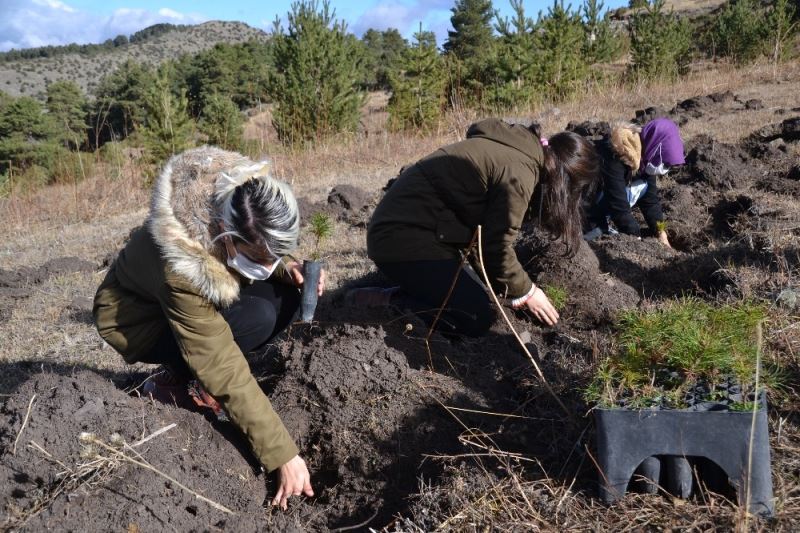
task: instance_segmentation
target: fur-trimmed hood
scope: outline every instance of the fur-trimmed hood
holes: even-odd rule
[[[628,168],[635,172],[639,170],[642,156],[642,146],[640,134],[641,128],[632,124],[616,124],[611,129],[611,133],[609,138],[609,142],[613,151]]]
[[[147,227],[172,271],[182,276],[194,286],[200,294],[217,306],[226,306],[238,299],[241,280],[226,267],[223,243],[212,241],[218,233],[216,223],[219,219],[219,207],[214,199],[226,190],[235,187],[253,175],[233,179],[228,173],[231,169],[244,165],[256,165],[253,161],[240,154],[208,146],[188,150],[171,158],[166,165],[154,184],[149,215],[146,222]]]

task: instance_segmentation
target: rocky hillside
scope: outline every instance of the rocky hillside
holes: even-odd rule
[[[254,39],[263,40],[268,38],[267,33],[241,22],[211,21],[199,25],[178,27],[172,30],[141,41],[91,55],[76,53],[47,58],[25,59],[0,63],[0,91],[16,96],[27,95],[41,98],[48,82],[67,79],[75,81],[89,93],[103,77],[114,70],[121,63],[129,59],[148,64],[158,64],[168,59],[174,59],[183,54],[193,54],[212,47],[218,43],[239,43]]]

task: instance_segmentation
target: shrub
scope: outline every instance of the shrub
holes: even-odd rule
[[[107,176],[113,179],[119,179],[123,174],[122,170],[125,164],[126,158],[122,143],[118,142],[108,142],[100,148],[99,153],[101,160],[106,164],[108,169]]]
[[[51,181],[57,183],[74,183],[80,181],[93,174],[94,164],[95,160],[92,154],[81,152],[66,152],[55,160],[52,168],[51,177]]]

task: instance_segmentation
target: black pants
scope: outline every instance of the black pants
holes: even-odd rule
[[[446,297],[461,261],[454,260],[441,260],[386,262],[377,263],[378,269],[401,288],[401,299],[398,303],[422,317],[430,326]],[[458,279],[448,302],[437,324],[437,330],[446,334],[461,334],[474,337],[482,335],[489,329],[495,318],[485,286],[470,267],[466,266],[458,272]]]
[[[300,305],[300,293],[297,288],[277,281],[265,280],[243,286],[240,292],[240,298],[228,308],[222,309],[221,313],[230,327],[235,341],[244,354],[260,349],[288,326]],[[146,360],[141,362],[166,365],[178,377],[190,379],[192,374],[181,353],[172,331],[168,330],[158,341]]]

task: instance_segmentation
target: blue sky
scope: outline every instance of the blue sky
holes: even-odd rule
[[[38,46],[77,43],[97,43],[120,34],[128,35],[155,23],[193,24],[211,20],[237,20],[268,31],[277,15],[284,20],[293,0],[256,1],[252,0],[197,1],[183,0],[0,0],[0,51]],[[436,32],[440,44],[446,38],[450,23],[450,9],[456,0],[331,0],[331,6],[335,9],[338,18],[346,20],[351,31],[360,37],[367,28],[385,29],[394,26],[409,38],[422,22],[424,29]],[[525,0],[524,5],[527,13],[532,17],[551,4],[552,0]],[[494,0],[494,6],[503,15],[511,15],[510,0]],[[628,4],[626,0],[606,0],[606,8],[613,8]],[[575,0],[574,5],[578,5],[582,0]]]

